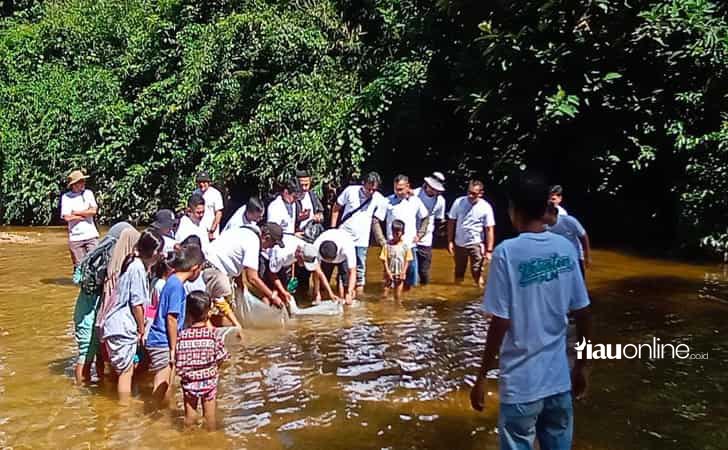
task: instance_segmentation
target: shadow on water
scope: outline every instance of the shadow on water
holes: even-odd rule
[[[65,286],[75,286],[73,280],[69,277],[62,277],[60,278],[47,278],[39,279],[40,283],[48,285]]]

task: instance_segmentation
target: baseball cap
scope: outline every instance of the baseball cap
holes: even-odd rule
[[[201,171],[197,174],[196,181],[197,182],[211,182],[211,179],[208,172],[206,171]]]
[[[151,226],[158,229],[167,228],[172,228],[176,222],[176,218],[174,212],[168,209],[160,209],[155,215],[155,219]]]

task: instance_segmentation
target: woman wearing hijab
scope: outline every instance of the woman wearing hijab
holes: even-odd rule
[[[100,241],[98,245],[81,260],[74,276],[74,280],[80,287],[74,311],[74,334],[78,349],[78,357],[74,372],[77,385],[90,380],[90,368],[98,350],[98,336],[95,332],[94,325],[109,262],[114,248],[124,230],[133,228],[128,222],[120,222],[111,227],[105,237]],[[103,361],[97,357],[97,371],[100,378],[103,374]]]

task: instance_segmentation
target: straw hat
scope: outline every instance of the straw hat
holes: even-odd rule
[[[67,186],[70,187],[74,184],[82,180],[89,178],[89,176],[84,174],[81,170],[74,170],[68,175],[67,179],[68,181]]]

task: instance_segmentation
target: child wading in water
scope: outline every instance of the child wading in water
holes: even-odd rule
[[[193,245],[176,249],[172,258],[166,262],[176,272],[168,278],[161,292],[158,308],[147,338],[146,347],[150,360],[149,371],[154,372],[153,391],[154,397],[159,401],[168,401],[173,375],[174,352],[177,344],[178,332],[182,330],[185,320],[185,297],[184,282],[196,280],[200,275],[204,257],[200,247]]]
[[[211,299],[204,291],[193,291],[186,298],[186,314],[189,327],[181,331],[177,339],[175,358],[175,368],[181,379],[181,385],[184,399],[185,417],[185,425],[190,426],[195,424],[197,420],[197,405],[201,400],[204,419],[208,430],[214,430],[216,421],[215,417],[218,377],[218,366],[229,357],[222,341],[216,334],[214,328],[208,325],[211,314]]]
[[[384,269],[384,296],[387,297],[390,289],[394,289],[394,296],[395,300],[400,300],[404,287],[405,276],[409,265],[413,258],[412,252],[409,246],[403,242],[402,238],[404,233],[405,225],[403,221],[397,219],[392,222],[392,238],[387,244],[383,246],[380,255],[380,260],[382,260]]]

